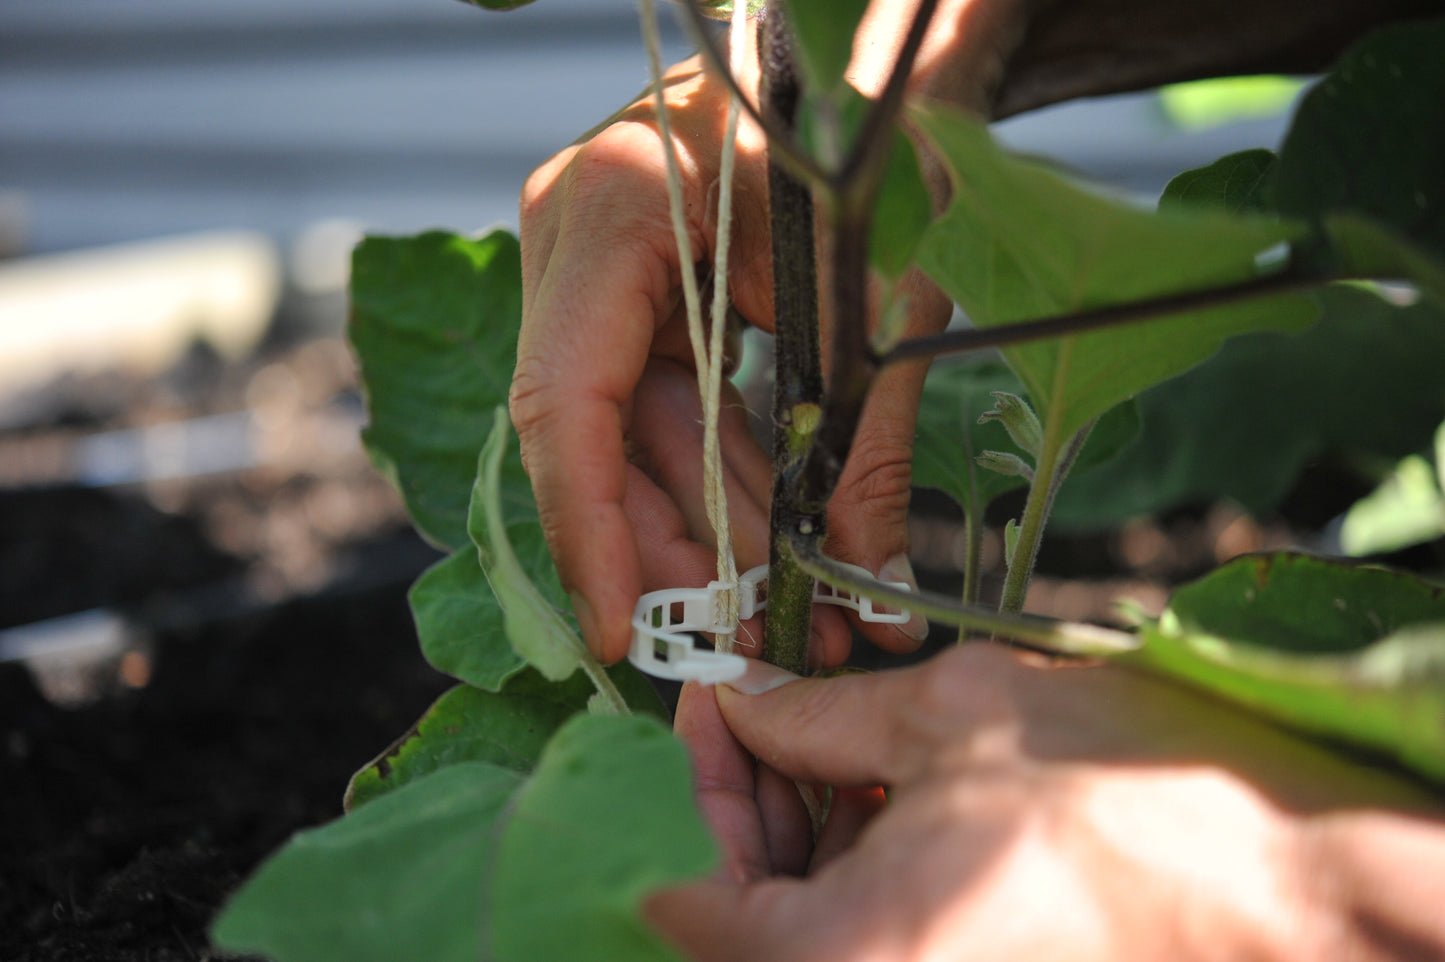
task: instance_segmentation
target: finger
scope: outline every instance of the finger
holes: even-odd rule
[[[681,690],[674,725],[675,732],[687,747],[693,763],[695,787],[699,807],[721,846],[723,859],[720,876],[738,884],[770,875],[771,859],[755,794],[754,760],[732,736],[718,711],[713,688],[688,682]]]
[[[628,646],[631,611],[639,592],[639,564],[636,545],[622,507],[626,486],[622,412],[643,370],[655,327],[668,311],[670,292],[679,270],[670,234],[655,133],[639,125],[622,125],[579,150],[566,191],[550,202],[564,205],[548,263],[527,294],[510,406],[538,503],[540,519],[564,586],[577,598],[577,614],[592,650],[609,663],[623,656]]]
[[[822,918],[817,896],[800,880],[783,878],[743,887],[719,882],[704,882],[664,889],[649,896],[642,909],[648,922],[695,962],[805,962],[822,957],[816,950],[823,936],[837,930],[837,921]]]
[[[867,400],[847,463],[829,506],[829,537],[825,550],[834,558],[861,566],[882,580],[903,582],[916,589],[917,583],[909,559],[908,517],[914,433],[927,365],[926,360],[893,365],[880,373]],[[943,329],[951,312],[951,303],[933,286],[919,282],[911,292],[909,334],[920,334]],[[917,615],[901,626],[859,622],[859,628],[874,643],[891,652],[914,651],[927,635],[927,620]]]
[[[660,487],[669,494],[681,512],[694,540],[710,546],[716,544],[704,499],[703,430],[701,408],[695,372],[672,361],[656,358],[649,362],[637,387],[631,430],[634,455]],[[724,488],[726,494],[734,554],[741,571],[767,562],[769,524],[766,495],[760,502],[753,495],[758,488],[767,489],[771,474],[770,460],[738,423],[740,410],[727,406],[719,427],[720,442],[725,443]]]
[[[902,786],[918,778],[937,762],[937,748],[945,743],[973,747],[972,736],[985,729],[1000,730],[1014,718],[1009,694],[1017,665],[1007,655],[976,644],[952,650],[913,668],[826,679],[790,680],[791,676],[760,665],[737,681],[718,688],[717,701],[723,717],[738,740],[761,761],[798,781],[847,787]]]
[[[882,788],[875,787],[866,789],[848,788],[835,789],[826,821],[815,845],[809,867],[809,873],[815,872],[851,848],[865,827],[886,805],[886,798]]]
[[[635,533],[639,550],[643,592],[670,588],[703,587],[717,575],[715,552],[693,540],[688,533],[686,521],[674,501],[637,466],[628,464],[624,509]]]
[[[796,783],[763,764],[758,764],[756,771],[756,796],[773,875],[803,876],[806,872],[812,852],[812,821]]]

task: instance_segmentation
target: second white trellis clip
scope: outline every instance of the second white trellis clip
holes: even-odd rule
[[[705,588],[666,589],[643,594],[635,606],[629,659],[637,668],[656,677],[713,684],[734,680],[745,672],[747,660],[738,655],[694,647],[691,632],[730,634],[737,630],[737,621],[727,623],[725,594],[736,589],[738,596],[738,620],[746,620],[767,606],[767,565],[745,572],[736,583],[713,581]],[[870,599],[857,593],[818,581],[814,582],[813,603],[837,605],[855,610],[863,622],[903,625],[911,619],[910,611],[879,611]],[[867,570],[853,565],[839,564],[861,579],[875,580]],[[911,590],[911,586],[903,582],[878,582],[897,589]]]

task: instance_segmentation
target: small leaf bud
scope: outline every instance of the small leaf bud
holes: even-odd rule
[[[1037,458],[1042,447],[1043,433],[1040,421],[1027,402],[1018,396],[1007,392],[990,392],[995,401],[995,407],[981,415],[978,420],[979,425],[994,420],[1001,422],[1015,443],[1025,452]]]
[[[1034,471],[1020,456],[1009,453],[989,450],[982,453],[975,458],[976,463],[987,469],[1006,476],[1015,476],[1022,477],[1032,483],[1034,479]]]

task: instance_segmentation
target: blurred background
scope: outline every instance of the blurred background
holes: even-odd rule
[[[347,775],[407,726],[446,683],[420,663],[403,591],[436,553],[411,535],[394,494],[371,469],[356,440],[364,414],[343,332],[349,251],[363,232],[472,231],[515,220],[516,196],[529,170],[635,96],[647,81],[635,10],[626,0],[550,0],[502,15],[448,0],[6,0],[0,7],[0,785],[0,958],[203,958],[205,920],[241,874],[296,827],[335,816]],[[1240,148],[1277,144],[1292,85],[1225,124],[1147,93],[1063,106],[999,125],[998,133],[1017,149],[1049,156],[1148,204],[1172,175]],[[946,566],[957,549],[946,528],[917,538],[926,564]],[[664,9],[668,57],[687,55],[685,38]],[[1224,533],[1236,517],[1207,521]]]
[[[411,232],[435,226],[467,232],[514,221],[517,192],[530,169],[639,93],[646,80],[635,9],[624,0],[551,0],[505,14],[490,14],[454,0],[262,0],[176,4],[150,0],[7,0],[0,19],[0,502],[17,505],[47,547],[19,549],[9,528],[0,627],[8,628],[96,607],[144,600],[146,575],[131,548],[124,564],[132,589],[77,592],[63,586],[83,579],[69,558],[56,568],[41,563],[59,550],[38,511],[57,496],[94,492],[195,521],[199,536],[242,567],[245,592],[263,602],[317,589],[347,573],[346,548],[402,524],[394,498],[368,469],[354,438],[362,415],[343,334],[349,250],[363,232]],[[1021,151],[1047,156],[1149,204],[1173,174],[1243,147],[1275,144],[1294,86],[1264,96],[1261,118],[1226,123],[1148,93],[1066,105],[1000,124],[999,136]],[[76,548],[115,573],[113,531],[87,524],[75,537],[101,539],[106,549]],[[681,58],[689,47],[664,4],[666,54]],[[30,650],[13,637],[0,659]]]

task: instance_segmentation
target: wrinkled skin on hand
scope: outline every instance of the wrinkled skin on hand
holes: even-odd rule
[[[938,960],[1303,959],[1440,957],[1392,954],[1380,931],[1365,934],[1349,895],[1354,864],[1337,842],[1350,837],[1360,849],[1406,850],[1422,860],[1419,872],[1394,871],[1394,908],[1414,902],[1412,921],[1434,932],[1436,951],[1445,951],[1445,838],[1440,801],[1403,781],[1366,769],[1183,689],[1115,668],[1040,668],[1003,649],[978,644],[955,649],[913,669],[789,683],[763,694],[687,686],[676,724],[694,759],[699,804],[723,847],[725,864],[716,879],[655,894],[647,906],[651,921],[694,959],[710,960]],[[816,843],[793,781],[839,786]],[[738,685],[755,689],[779,680],[771,666],[755,665]]]

